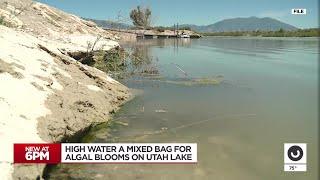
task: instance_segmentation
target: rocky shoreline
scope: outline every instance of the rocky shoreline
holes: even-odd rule
[[[0,81],[1,85],[0,92],[0,138],[2,142],[2,152],[0,156],[0,176],[4,179],[42,179],[45,164],[37,165],[13,164],[13,143],[42,143],[63,142],[84,132],[94,125],[108,121],[113,113],[117,111],[121,105],[132,98],[132,94],[128,88],[116,81],[100,70],[83,64],[68,55],[75,52],[87,52],[90,44],[90,49],[107,51],[120,45],[115,41],[118,37],[97,27],[94,23],[84,21],[75,16],[37,2],[13,0],[9,3],[0,1],[0,16],[5,17],[6,24],[0,25]],[[28,7],[20,10],[16,7]],[[11,15],[19,11],[19,15]],[[100,42],[95,42],[98,36]]]

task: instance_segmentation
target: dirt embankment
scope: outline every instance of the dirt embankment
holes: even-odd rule
[[[80,63],[67,54],[74,52],[86,52],[89,48],[95,50],[108,50],[120,45],[113,41],[116,37],[90,23],[70,14],[65,13],[49,6],[27,0],[23,1],[14,0],[10,1],[0,0],[0,15],[5,23],[0,24],[0,117],[0,138],[2,142],[2,150],[0,156],[0,178],[5,179],[32,179],[41,178],[45,165],[14,165],[12,161],[13,157],[13,143],[29,143],[62,142],[95,124],[107,121],[116,110],[132,96],[129,89],[108,76],[104,72]],[[99,36],[99,40],[94,47],[91,46]]]

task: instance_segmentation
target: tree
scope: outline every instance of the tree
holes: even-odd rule
[[[280,28],[278,32],[280,33],[284,33],[284,29],[282,28]]]
[[[130,13],[130,17],[133,22],[134,25],[138,27],[142,27],[145,28],[150,26],[151,22],[151,13],[152,15],[150,8],[143,8],[139,6],[137,6],[137,8],[132,10]]]

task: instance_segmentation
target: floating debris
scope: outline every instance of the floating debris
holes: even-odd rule
[[[128,123],[119,121],[114,121],[114,123],[124,126],[128,126]]]
[[[144,106],[142,106],[142,109],[141,107],[140,112],[144,112],[145,110],[144,111]]]
[[[203,85],[208,85],[212,84],[210,85],[220,84],[222,82],[223,78],[224,77],[215,77],[213,78],[205,78],[193,79],[192,82],[196,84]]]
[[[172,84],[183,85],[188,86],[205,85],[216,85],[220,84],[223,80],[223,77],[219,76],[215,77],[209,78],[193,78],[184,80],[170,81],[172,80],[164,81],[164,82]]]
[[[161,130],[162,131],[168,130],[168,128],[166,127],[162,127]]]
[[[187,72],[184,71],[179,65],[175,63],[170,63],[172,64],[180,71],[185,75],[183,76],[188,76]]]
[[[139,75],[143,77],[143,78],[150,79],[160,79],[158,80],[164,79],[164,77],[158,74],[151,74],[139,73],[141,74],[137,74]]]
[[[166,113],[167,111],[163,109],[158,109],[160,110],[155,110],[155,112],[160,113]]]
[[[170,80],[164,80],[163,78],[159,79],[154,78],[152,79],[151,79],[135,80],[135,82],[156,82],[172,84],[187,86],[206,85],[218,85],[223,82],[223,76],[215,76],[217,77],[207,78],[190,78],[186,79]]]

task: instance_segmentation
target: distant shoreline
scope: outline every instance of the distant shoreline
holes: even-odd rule
[[[266,37],[268,36],[202,36],[202,38],[241,38],[245,39],[246,38],[251,39],[249,38],[253,39],[251,38],[260,39],[280,39],[278,38],[285,39],[305,39],[303,40],[310,39],[319,39],[320,37],[318,36],[311,36],[305,37],[307,36],[302,37],[292,36],[288,37],[290,36],[284,37],[270,36]]]
[[[241,31],[223,32],[207,32],[199,33],[203,36],[220,36],[239,37],[320,37],[320,29],[318,28],[313,28],[311,29],[301,29],[292,31],[288,31],[280,29],[281,30],[275,31]]]

